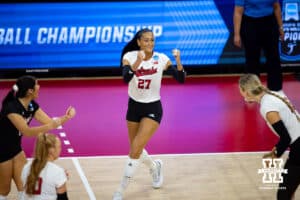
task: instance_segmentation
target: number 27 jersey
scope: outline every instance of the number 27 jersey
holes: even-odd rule
[[[134,75],[129,84],[128,89],[128,93],[129,97],[138,102],[145,103],[153,102],[160,100],[160,93],[161,83],[163,72],[166,66],[169,59],[166,55],[162,53],[154,52],[151,58],[147,60],[143,60],[136,70]],[[134,64],[137,58],[138,51],[132,51],[125,54],[123,58],[129,62],[131,66]]]

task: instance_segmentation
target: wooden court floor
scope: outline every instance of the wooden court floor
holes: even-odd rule
[[[276,199],[276,191],[277,184],[267,184],[262,182],[263,175],[258,173],[258,170],[262,168],[262,158],[263,152],[257,152],[253,153],[234,153],[175,155],[156,155],[152,158],[160,158],[164,163],[164,183],[162,188],[158,189],[152,189],[151,184],[151,177],[148,171],[143,164],[138,171],[134,179],[129,186],[124,195],[124,200],[269,200]],[[69,171],[70,177],[67,184],[68,190],[68,195],[70,200],[111,200],[113,192],[117,187],[121,178],[126,157],[124,156],[117,156],[113,157],[97,157],[75,158],[63,158],[55,161],[60,165]],[[12,184],[12,191],[9,196],[9,200],[16,200],[16,189]],[[296,192],[296,199],[300,199],[300,190]],[[282,157],[286,159],[287,153]]]
[[[160,154],[153,157],[162,159],[164,163],[164,184],[162,188],[155,190],[151,188],[151,177],[145,166],[141,167],[124,195],[124,200],[276,200],[277,184],[267,184],[262,182],[263,174],[258,174],[258,170],[262,168],[262,158],[263,152],[241,153],[201,153],[202,152],[220,152],[263,151],[271,149],[276,137],[270,133],[262,119],[257,120],[257,109],[251,109],[244,105],[236,87],[237,77],[203,78],[199,79],[191,77],[184,87],[185,95],[182,95],[183,87],[175,85],[171,82],[166,83],[165,92],[165,97],[170,97],[171,101],[167,101],[165,120],[169,123],[163,123],[159,130],[162,134],[157,133],[153,139],[148,151]],[[113,193],[119,184],[122,175],[126,156],[105,156],[109,155],[125,155],[128,151],[128,147],[124,145],[127,141],[126,124],[122,123],[118,115],[109,117],[102,122],[108,126],[98,126],[99,119],[93,115],[82,115],[64,126],[70,140],[79,154],[70,155],[65,152],[57,163],[62,166],[69,172],[70,177],[67,185],[69,200],[111,200]],[[39,97],[41,104],[46,105],[48,110],[56,114],[70,105],[76,106],[78,113],[92,114],[99,101],[110,94],[118,95],[107,102],[112,105],[127,105],[126,86],[119,80],[100,81],[90,80],[81,82],[68,81],[42,82],[44,94]],[[299,82],[290,76],[285,78],[285,92],[292,97],[291,99],[299,109]],[[106,116],[110,116],[105,113],[125,113],[125,109],[120,111],[118,106],[112,107],[99,104],[98,109]],[[217,119],[219,123],[217,128],[214,124],[200,125],[199,119],[208,119],[206,123],[213,122]],[[11,83],[1,84],[0,94],[6,93],[7,88],[11,88]],[[9,200],[16,200],[16,188],[12,184],[12,190],[9,196]],[[82,118],[96,121],[89,121],[88,127],[94,131],[86,131],[86,126],[82,126]],[[177,107],[186,100],[186,96],[193,97],[191,102],[185,106]],[[28,156],[32,151],[33,143],[25,143]],[[229,112],[233,121],[242,123],[225,123]],[[64,101],[50,101],[57,96],[64,96]],[[82,155],[100,155],[97,157],[75,157]],[[110,135],[114,138],[109,138],[107,134],[107,127],[111,127]],[[300,192],[298,188],[295,199],[300,199]],[[103,135],[96,135],[102,141],[95,140],[95,132]],[[186,113],[179,116],[174,114],[175,107],[178,113]],[[183,154],[190,152],[201,152],[198,154]],[[78,101],[82,96],[86,97],[82,101]],[[241,130],[241,134],[236,134],[236,130]],[[182,126],[171,126],[178,123]],[[119,143],[114,143],[115,139],[118,139]],[[186,134],[172,134],[177,132]],[[77,92],[79,87],[82,92]],[[121,99],[125,103],[119,103]],[[253,123],[247,123],[249,119]]]

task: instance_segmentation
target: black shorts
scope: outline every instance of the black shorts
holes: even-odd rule
[[[161,122],[163,111],[161,101],[157,101],[149,103],[143,103],[137,102],[130,98],[129,99],[128,104],[128,108],[126,116],[126,120],[134,122],[140,122],[142,118],[149,118],[159,123]]]
[[[3,162],[7,161],[12,159],[22,151],[22,149],[19,145],[19,147],[13,148],[6,148],[6,150],[1,152],[0,153],[0,163]],[[1,149],[2,151],[2,148]]]

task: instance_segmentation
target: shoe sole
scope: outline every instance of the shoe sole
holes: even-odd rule
[[[155,162],[159,162],[160,166],[160,171],[161,183],[158,185],[153,185],[151,186],[155,189],[158,189],[162,186],[163,182],[163,175],[162,171],[163,167],[163,163],[162,160],[158,159],[156,160],[155,161]]]

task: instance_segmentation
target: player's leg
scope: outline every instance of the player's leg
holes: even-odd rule
[[[1,162],[0,165],[0,200],[6,200],[6,197],[9,193],[11,189],[11,183],[13,175],[13,162],[12,160],[8,160],[8,161]]]
[[[244,15],[242,20],[241,29],[241,36],[245,51],[245,58],[246,64],[245,69],[245,73],[251,73],[255,74],[259,76],[260,74],[260,62],[261,48],[259,31],[257,30],[261,27],[257,27],[257,21],[252,18],[248,17]]]
[[[150,170],[150,172],[154,171],[156,168],[156,164],[155,162],[148,153],[146,149],[144,148],[140,157],[141,162],[147,166]]]
[[[162,185],[163,181],[162,166],[163,165],[162,161],[158,159],[154,160],[151,158],[145,148],[144,148],[141,153],[140,158],[141,162],[145,164],[149,169],[151,174],[152,174],[152,185],[154,188],[158,188]],[[144,111],[143,116],[147,119],[153,120],[154,123],[157,122],[159,127],[163,114],[163,110],[162,105],[160,101],[158,101],[150,104],[149,103],[147,107]],[[143,131],[139,130],[139,133]],[[139,128],[142,129],[142,126]]]
[[[130,157],[133,158],[138,159],[140,156],[145,146],[148,142],[159,126],[159,123],[149,118],[143,118],[140,123],[139,127],[138,132],[132,143],[130,153]]]
[[[139,159],[134,159],[129,156],[125,163],[124,172],[121,182],[117,190],[114,194],[113,199],[116,200],[121,200],[124,192],[127,187],[128,187],[129,183],[133,176],[140,163]],[[130,148],[131,150],[132,143],[137,134],[139,127],[139,122],[131,121],[127,121],[128,134],[129,138]]]
[[[127,121],[127,124],[128,134],[130,146],[131,146],[132,143],[137,134],[139,127],[139,122]]]
[[[18,192],[18,197],[20,196],[23,190],[23,184],[21,178],[21,176],[22,170],[27,161],[25,154],[22,150],[20,153],[16,155],[13,159],[13,179],[17,188]]]
[[[131,150],[133,141],[137,134],[141,118],[140,116],[140,112],[142,109],[141,104],[137,102],[130,98],[129,98],[127,111],[126,116],[128,133],[130,146],[130,152]],[[133,158],[129,156],[125,163],[124,172],[121,182],[117,190],[113,195],[113,199],[116,200],[122,200],[123,193],[129,184],[130,180],[131,180],[134,173],[138,167],[139,165],[139,159]]]
[[[283,174],[283,183],[279,183],[279,189],[277,193],[277,198],[278,200],[287,199],[293,199],[296,190],[300,183],[300,150],[299,152],[300,146],[300,138],[299,138],[295,141],[294,141],[290,147],[290,152],[287,160],[285,164],[284,169],[288,169],[287,174]]]
[[[163,182],[163,176],[162,172],[163,162],[159,159],[154,160],[150,157],[145,149],[143,149],[140,160],[150,169],[150,173],[152,176],[152,185],[154,189],[160,188]]]
[[[145,146],[148,142],[159,126],[158,122],[150,118],[147,118],[147,117],[142,119],[140,125],[137,136],[135,138],[133,142],[132,147],[133,147],[130,155],[134,157],[134,156],[141,155],[140,158],[141,161],[146,162],[145,165],[146,163],[149,167],[153,178],[153,187],[155,188],[159,188],[162,184],[163,182],[162,165],[163,164],[161,160],[157,160],[153,161],[144,149]]]
[[[292,199],[297,188],[300,182],[300,166],[296,166],[288,163],[288,160],[284,168],[288,170],[288,172],[289,173],[281,175],[283,176],[283,183],[281,183],[279,184],[279,188],[277,192],[277,199],[280,200]]]
[[[280,63],[279,46],[278,48],[279,37],[279,33],[277,23],[275,17],[273,18],[267,19],[265,24],[263,28],[262,34],[264,39],[263,42],[263,49],[265,53],[266,60],[267,82],[267,87],[271,90],[275,91],[279,91],[282,90],[283,78],[282,73],[282,69]]]

